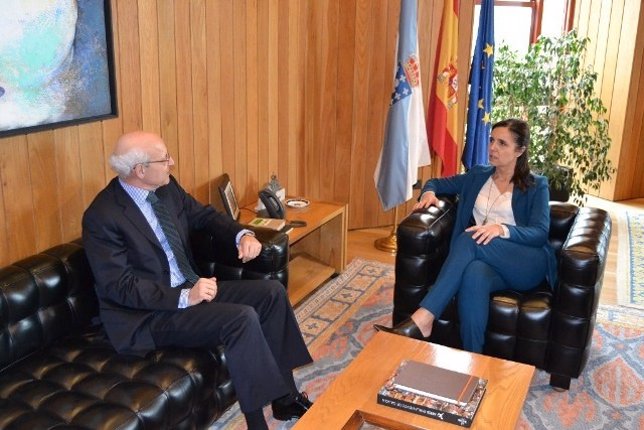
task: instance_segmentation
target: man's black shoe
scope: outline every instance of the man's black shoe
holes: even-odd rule
[[[313,404],[308,398],[307,392],[302,392],[292,397],[292,401],[285,404],[279,401],[273,401],[272,404],[273,417],[277,420],[286,421],[293,419],[299,418],[304,415]]]
[[[414,322],[410,317],[402,322],[391,328],[383,326],[378,324],[374,324],[374,328],[377,330],[400,335],[420,340],[428,340],[423,335],[420,329]]]

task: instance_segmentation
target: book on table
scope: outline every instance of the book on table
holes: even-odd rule
[[[405,365],[400,368],[393,384],[398,388],[414,393],[463,406],[470,400],[478,383],[478,378],[472,375],[456,372],[446,369],[414,361],[407,361]]]
[[[256,217],[251,220],[248,224],[249,226],[270,229],[278,231],[282,229],[286,226],[286,219],[268,218]]]
[[[378,403],[459,425],[465,427],[470,427],[486,388],[487,380],[476,376],[453,371],[410,360],[404,360],[379,391],[377,398]]]

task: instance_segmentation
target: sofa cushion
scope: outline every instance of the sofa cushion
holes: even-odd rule
[[[66,425],[95,429],[181,428],[189,423],[197,423],[201,426],[208,425],[215,410],[218,417],[235,399],[221,350],[212,353],[204,350],[176,349],[155,350],[144,357],[116,354],[100,327],[94,327],[80,336],[69,337],[18,362],[0,374],[0,428],[24,428],[35,429]]]
[[[81,332],[98,313],[98,305],[92,284],[93,280],[82,246],[76,243],[67,243],[52,248],[42,253],[25,258],[0,270],[0,370],[41,348],[50,345],[62,336]]]

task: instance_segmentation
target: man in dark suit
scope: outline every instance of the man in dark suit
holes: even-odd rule
[[[119,352],[141,354],[162,346],[215,348],[223,343],[231,377],[249,428],[256,429],[267,428],[261,407],[272,401],[273,417],[283,420],[300,417],[311,405],[305,394],[297,391],[291,370],[311,362],[311,357],[305,345],[283,286],[278,281],[239,281],[219,282],[214,278],[201,278],[196,274],[189,244],[189,231],[202,228],[209,229],[221,243],[232,241],[237,243],[239,258],[245,262],[256,257],[261,251],[261,245],[254,235],[227,216],[199,203],[181,188],[170,172],[174,162],[161,138],[155,134],[137,131],[123,135],[116,144],[109,162],[118,175],[97,196],[83,216],[83,241],[96,282],[95,286],[100,304],[100,315],[111,342]]]

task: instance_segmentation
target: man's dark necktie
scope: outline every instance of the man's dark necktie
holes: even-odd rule
[[[179,269],[183,275],[185,279],[193,284],[197,282],[199,278],[190,265],[186,255],[185,250],[176,227],[170,216],[166,207],[158,198],[152,190],[148,195],[146,199],[150,203],[174,255]]]

